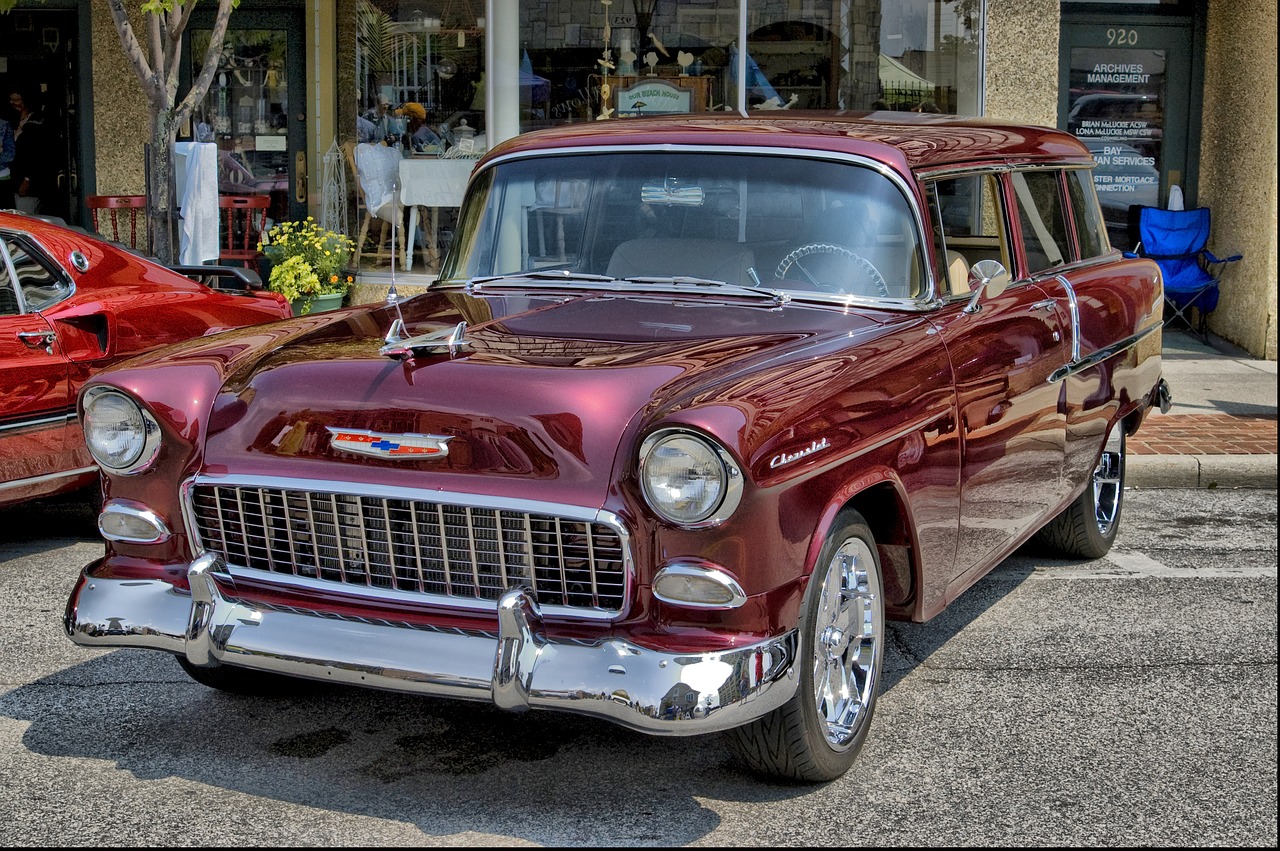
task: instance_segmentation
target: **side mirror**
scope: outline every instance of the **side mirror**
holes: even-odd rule
[[[964,309],[965,313],[976,313],[980,308],[977,301],[984,295],[989,298],[997,297],[1007,289],[1011,282],[1011,275],[1000,262],[993,259],[983,259],[974,264],[970,270],[972,297]]]

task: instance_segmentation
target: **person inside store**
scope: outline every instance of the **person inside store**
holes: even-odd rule
[[[11,164],[15,155],[14,133],[11,124],[5,119],[0,116],[0,210],[14,208],[14,193],[11,176]]]
[[[392,144],[397,140],[402,130],[402,122],[396,118],[390,99],[385,95],[379,95],[375,105],[365,113],[364,118],[374,126],[374,139]]]
[[[440,136],[433,131],[426,121],[426,110],[422,104],[415,102],[407,102],[396,111],[396,115],[405,117],[407,124],[403,137],[402,144],[407,153],[439,152],[442,147]]]
[[[9,95],[9,106],[13,116],[13,131],[15,155],[11,165],[11,186],[14,191],[16,208],[31,214],[39,210],[42,196],[52,190],[52,176],[48,158],[50,149],[43,122],[28,94],[20,88],[13,88]]]

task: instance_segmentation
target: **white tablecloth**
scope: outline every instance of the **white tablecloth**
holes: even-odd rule
[[[402,202],[407,206],[448,207],[457,207],[461,205],[468,177],[475,164],[475,159],[449,159],[433,157],[409,157],[401,160],[399,166]]]
[[[411,157],[400,160],[399,169],[401,202],[410,209],[410,224],[404,251],[404,269],[412,270],[413,259],[412,255],[419,216],[419,207],[432,208],[427,235],[429,243],[425,247],[428,254],[434,257],[438,256],[437,245],[438,207],[459,207],[462,202],[467,180],[475,164],[475,159],[454,159],[431,157]]]

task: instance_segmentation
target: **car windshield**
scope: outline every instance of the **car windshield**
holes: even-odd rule
[[[859,164],[793,156],[707,152],[625,152],[566,154],[512,160],[485,171],[473,184],[456,240],[439,278],[445,283],[500,278],[518,279],[522,286],[606,285],[619,280],[652,286],[670,285],[688,291],[691,278],[702,283],[698,291],[717,291],[706,282],[787,292],[800,296],[905,300],[923,295],[925,279],[916,219],[900,188],[881,172]]]

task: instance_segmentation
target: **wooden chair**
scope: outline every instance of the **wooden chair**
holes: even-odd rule
[[[389,264],[392,258],[391,239],[392,230],[384,220],[373,215],[368,208],[355,159],[355,142],[346,142],[341,146],[348,165],[355,188],[356,208],[356,215],[360,223],[353,262],[354,267],[358,269],[370,228],[374,221],[378,222],[379,230],[374,247],[373,256],[379,262],[385,259]]]
[[[256,247],[266,229],[267,212],[271,202],[270,195],[220,195],[219,201],[221,244],[219,255],[219,264],[241,263],[255,269],[258,259],[263,256]]]
[[[146,214],[146,195],[93,195],[86,197],[85,202],[91,213],[94,230],[109,240],[123,244],[137,251],[150,254]]]

